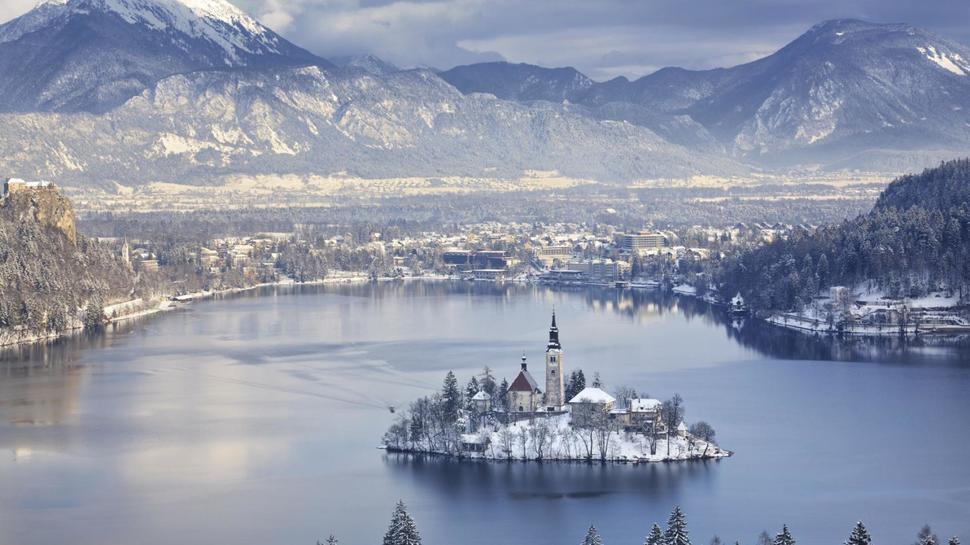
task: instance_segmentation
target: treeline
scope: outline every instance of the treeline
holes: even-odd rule
[[[730,298],[739,291],[753,308],[765,310],[798,310],[832,286],[857,286],[863,283],[892,297],[921,297],[931,292],[940,291],[966,298],[970,284],[970,159],[948,162],[920,174],[899,178],[887,187],[871,212],[837,225],[820,228],[813,232],[795,231],[789,236],[756,249],[724,258],[714,275],[722,297]]]
[[[670,515],[664,528],[654,522],[644,541],[644,545],[692,545],[686,517],[680,506],[675,506]],[[396,506],[389,526],[384,536],[382,545],[421,545],[422,541],[416,524],[403,502],[399,501]],[[755,540],[756,545],[795,545],[797,542],[794,535],[787,525],[783,525],[780,531],[773,536],[766,531],[762,532]],[[862,521],[855,524],[844,543],[848,545],[871,545],[872,539],[869,531]],[[913,545],[942,545],[943,543],[927,524],[918,532]],[[595,527],[591,525],[580,545],[604,545],[604,541]],[[721,545],[725,542],[716,535],[709,540],[710,545]],[[339,542],[333,534],[324,542],[328,545],[337,545]],[[951,537],[946,543],[950,545],[961,545],[958,537]],[[734,545],[740,545],[742,541],[736,540]],[[317,545],[322,545],[318,540]]]

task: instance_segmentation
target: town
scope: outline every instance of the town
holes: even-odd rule
[[[719,459],[733,455],[715,444],[715,429],[702,420],[688,426],[684,421],[684,402],[677,394],[665,402],[642,395],[630,387],[615,387],[616,396],[609,394],[597,373],[588,387],[583,370],[573,370],[567,380],[564,351],[554,312],[544,355],[544,382],[540,383],[529,370],[527,356],[522,356],[519,370],[512,382],[497,383],[487,367],[480,377],[472,377],[463,394],[453,373],[447,374],[440,394],[415,401],[395,422],[384,437],[384,448],[395,453],[450,456],[464,459],[609,462],[638,463],[700,459]]]
[[[312,221],[265,225],[278,230],[232,225],[216,229],[200,220],[172,228],[157,222],[126,224],[123,216],[110,218],[112,227],[106,230],[103,217],[96,215],[78,220],[81,229],[119,258],[136,279],[132,297],[98,302],[104,316],[91,321],[108,323],[163,310],[204,297],[267,285],[306,283],[335,283],[402,280],[449,280],[532,283],[562,287],[596,286],[624,290],[657,290],[700,299],[740,317],[755,316],[778,326],[813,334],[905,336],[970,332],[970,318],[959,294],[941,287],[925,286],[920,294],[887,293],[871,283],[818,290],[794,309],[770,309],[761,301],[749,301],[725,280],[724,265],[753,249],[794,238],[811,236],[819,227],[802,224],[737,223],[721,226],[658,227],[619,220],[615,223],[522,222],[438,223],[434,222]],[[60,195],[56,183],[12,178],[3,181],[3,201],[16,194],[27,196],[33,192]],[[803,277],[827,275],[820,261],[811,271],[797,270]],[[7,343],[36,336],[7,336]],[[76,237],[74,224],[67,228],[70,237]],[[753,294],[764,299],[764,289]]]

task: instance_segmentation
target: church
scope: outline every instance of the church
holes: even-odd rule
[[[523,356],[519,373],[510,385],[507,393],[508,411],[520,413],[551,412],[563,411],[566,404],[565,395],[565,385],[563,373],[563,353],[559,338],[559,331],[557,326],[555,312],[553,312],[548,342],[545,353],[545,393],[528,369],[526,358]]]

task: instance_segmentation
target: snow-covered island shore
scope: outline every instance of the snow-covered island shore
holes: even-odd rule
[[[413,442],[396,441],[393,436],[386,437],[387,442],[383,446],[388,452],[446,456],[458,459],[500,461],[557,461],[638,463],[717,459],[732,456],[732,452],[692,435],[685,429],[670,434],[669,440],[665,434],[655,435],[614,426],[598,427],[593,426],[579,427],[571,424],[571,416],[568,412],[547,416],[539,416],[506,424],[497,423],[489,424],[474,432],[457,435],[456,441],[432,443],[424,439]]]

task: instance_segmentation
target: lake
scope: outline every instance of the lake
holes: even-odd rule
[[[845,344],[785,331],[750,320],[738,325],[704,304],[654,294],[602,289],[559,291],[543,287],[415,282],[357,286],[279,288],[204,302],[88,337],[8,351],[0,359],[0,543],[7,545],[81,545],[201,543],[311,545],[333,533],[346,545],[379,543],[396,501],[406,501],[427,545],[579,544],[589,523],[596,524],[608,545],[639,545],[654,521],[663,522],[675,503],[684,507],[695,544],[705,545],[716,532],[725,542],[753,543],[758,532],[789,524],[800,544],[842,543],[856,520],[865,520],[878,544],[905,545],[925,522],[940,534],[970,540],[970,352],[968,341],[856,341]],[[625,465],[465,463],[389,455],[376,448],[397,407],[438,389],[444,374],[453,369],[462,385],[485,365],[511,381],[523,354],[540,370],[552,308],[556,307],[567,372],[581,367],[589,379],[598,371],[608,389],[625,383],[662,400],[678,392],[685,399],[688,423],[703,419],[716,427],[719,443],[737,454],[720,462]]]

